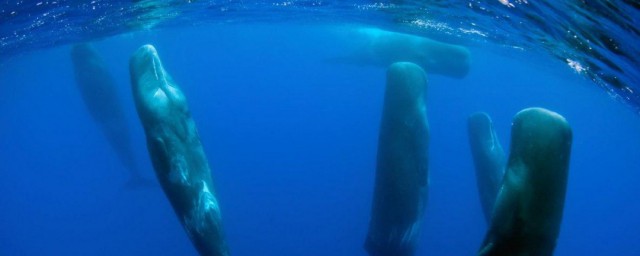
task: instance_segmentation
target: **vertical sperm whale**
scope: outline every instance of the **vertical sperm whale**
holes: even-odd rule
[[[480,197],[481,204],[486,221],[490,223],[491,216],[495,201],[502,182],[506,160],[505,154],[494,129],[493,124],[489,116],[485,113],[479,112],[471,115],[468,119],[468,137],[475,168],[477,184]]]
[[[71,57],[74,69],[76,83],[86,107],[95,122],[97,123],[110,145],[114,150],[121,162],[128,171],[130,176],[126,186],[132,187],[136,187],[144,185],[149,185],[151,182],[143,178],[136,163],[131,145],[129,129],[126,120],[125,112],[122,108],[116,85],[105,64],[93,47],[88,44],[79,44],[72,47],[71,52]]]
[[[566,120],[557,113],[541,108],[529,108],[519,112],[515,117],[512,125],[510,155],[500,191],[496,200],[489,229],[486,235],[478,255],[486,256],[515,255],[527,255],[548,256],[553,255],[562,219],[568,174],[569,162],[572,140],[572,131]]]
[[[130,60],[130,72],[133,95],[138,115],[145,132],[149,154],[158,179],[178,218],[197,251],[202,255],[213,256],[228,256],[228,250],[224,240],[220,208],[216,197],[209,166],[199,136],[195,123],[191,117],[186,99],[181,90],[165,70],[155,48],[151,45],[144,45],[133,54]]]
[[[387,80],[378,141],[377,164],[372,207],[369,228],[364,247],[370,256],[409,256],[414,254],[420,230],[422,216],[427,200],[428,174],[428,152],[429,132],[426,111],[426,104],[425,100],[427,87],[426,75],[418,65],[407,62],[399,62],[390,66],[387,72]]]

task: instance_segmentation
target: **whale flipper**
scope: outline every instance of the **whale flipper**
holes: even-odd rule
[[[552,255],[559,232],[563,212],[572,139],[572,131],[566,120],[558,114],[542,108],[529,108],[519,112],[515,117],[512,126],[510,155],[500,191],[496,200],[490,226],[478,255]]]
[[[218,202],[216,198],[209,167],[196,127],[189,110],[185,96],[163,67],[161,61],[155,48],[151,45],[145,45],[138,49],[132,56],[130,60],[130,71],[133,94],[138,115],[146,134],[148,151],[157,177],[179,220],[183,226],[197,251],[202,255],[224,256],[228,254],[227,246],[224,240],[221,216]]]
[[[130,183],[136,187],[144,187],[153,186],[153,182],[144,178],[141,173],[136,163],[131,145],[130,134],[126,120],[125,112],[121,105],[121,101],[118,95],[117,87],[103,60],[91,45],[87,43],[74,45],[71,50],[71,57],[74,69],[76,83],[86,107],[93,119],[98,125],[121,162],[129,173],[128,188]]]
[[[387,81],[378,142],[377,163],[374,192],[369,228],[364,247],[371,256],[406,256],[413,255],[416,247],[423,213],[427,198],[428,176],[428,152],[429,134],[425,101],[427,86],[425,72],[414,63],[402,62],[391,65],[387,72]]]
[[[504,168],[506,161],[505,154],[494,129],[490,117],[485,113],[479,112],[471,115],[468,119],[468,132],[469,142],[476,172],[476,178],[482,207],[485,218],[488,224],[490,222],[495,200],[499,191],[504,173]]]

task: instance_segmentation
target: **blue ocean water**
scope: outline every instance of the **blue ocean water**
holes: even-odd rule
[[[136,157],[145,177],[155,179],[131,96],[128,66],[129,55],[142,44],[154,43],[166,68],[185,92],[209,160],[222,212],[226,237],[232,255],[366,255],[362,247],[368,225],[373,185],[377,141],[385,79],[385,67],[338,64],[327,60],[341,52],[340,24],[317,22],[255,22],[177,26],[138,31],[118,31],[93,42],[115,79],[127,117]],[[572,126],[574,137],[563,221],[555,255],[639,255],[640,202],[636,200],[640,166],[640,120],[634,110],[561,62],[538,51],[508,48],[489,42],[469,43],[472,59],[470,72],[463,80],[429,74],[428,115],[431,132],[429,197],[417,255],[472,255],[477,252],[486,230],[476,188],[473,165],[467,139],[466,121],[471,112],[484,111],[491,115],[504,147],[508,149],[511,119],[521,109],[533,106],[546,107],[564,115]],[[159,186],[133,190],[123,187],[129,175],[86,110],[74,81],[69,42],[84,40],[77,37],[39,50],[30,49],[7,58],[0,67],[0,159],[3,165],[0,183],[0,255],[197,255]]]

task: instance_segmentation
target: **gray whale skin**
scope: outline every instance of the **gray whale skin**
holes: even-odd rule
[[[76,83],[86,107],[93,119],[99,126],[109,143],[116,153],[119,159],[130,174],[129,180],[126,184],[127,187],[134,188],[148,186],[154,183],[142,177],[135,161],[130,139],[130,133],[126,122],[125,113],[121,106],[116,85],[108,71],[104,62],[90,44],[84,43],[73,46],[71,50],[71,57],[74,69]]]
[[[163,67],[161,61],[155,48],[151,45],[144,45],[133,54],[130,60],[130,71],[133,94],[137,111],[146,135],[148,151],[157,177],[179,220],[196,249],[201,255],[214,256],[221,256],[228,255],[228,249],[223,237],[223,230],[220,209],[215,194],[209,167],[195,124],[191,117],[185,96]]]
[[[377,163],[370,223],[364,247],[370,256],[409,256],[414,254],[420,231],[422,216],[427,202],[428,172],[428,154],[429,132],[426,111],[426,95],[427,85],[425,72],[417,65],[406,61],[392,64],[388,69],[386,88],[378,141]]]
[[[374,65],[386,67],[397,62],[410,62],[420,66],[427,74],[437,74],[455,78],[464,78],[469,72],[471,59],[469,50],[465,47],[441,42],[424,37],[372,28],[365,27],[363,28],[355,28],[345,36],[351,53],[348,57],[343,58],[343,62],[365,65]]]
[[[572,139],[572,131],[566,120],[557,113],[541,108],[529,108],[519,112],[515,117],[512,125],[510,154],[501,188],[498,194],[493,211],[490,227],[486,235],[478,255],[498,255],[523,256],[527,255],[544,256],[553,255],[562,219],[568,174],[569,162]]]
[[[502,182],[506,160],[505,154],[494,129],[493,124],[490,118],[486,113],[480,112],[471,115],[468,119],[468,134],[470,147],[475,168],[477,184],[482,208],[487,223],[490,223],[491,216],[496,198]]]

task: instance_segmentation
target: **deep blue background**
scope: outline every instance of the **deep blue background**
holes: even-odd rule
[[[166,68],[186,94],[210,162],[221,207],[227,239],[233,255],[365,255],[362,245],[367,228],[374,174],[377,136],[385,78],[385,68],[336,64],[327,59],[339,56],[347,40],[331,27],[252,24],[186,28],[122,35],[94,43],[117,81],[130,126],[137,159],[146,176],[155,180],[130,94],[128,68],[128,56],[143,43],[155,44]],[[556,255],[634,255],[640,253],[640,204],[636,184],[640,183],[640,117],[564,65],[539,54],[486,46],[472,47],[473,61],[470,74],[462,81],[429,74],[428,115],[431,130],[429,199],[418,255],[475,255],[485,231],[466,134],[466,117],[477,110],[489,112],[504,146],[508,150],[511,117],[525,107],[542,106],[563,114],[573,127],[574,139],[564,217]],[[138,190],[124,189],[127,174],[83,104],[75,85],[68,46],[15,57],[0,68],[0,255],[196,255],[159,186]]]

